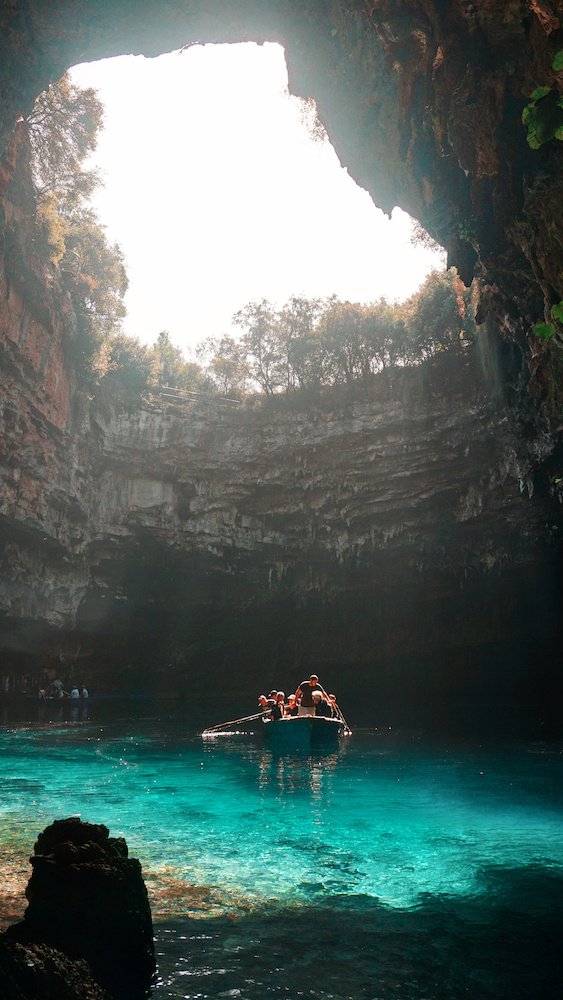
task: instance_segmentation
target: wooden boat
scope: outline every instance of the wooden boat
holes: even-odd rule
[[[265,741],[272,749],[281,750],[306,750],[336,746],[339,736],[345,732],[345,723],[340,719],[309,715],[292,716],[277,720],[263,719],[262,730]]]
[[[337,717],[316,716],[300,709],[300,714],[296,716],[288,716],[273,721],[263,709],[253,715],[226,722],[204,729],[201,734],[202,738],[244,734],[259,732],[271,749],[283,751],[336,748],[339,737],[351,735],[351,729],[337,706]],[[239,725],[253,723],[249,728],[239,729]]]

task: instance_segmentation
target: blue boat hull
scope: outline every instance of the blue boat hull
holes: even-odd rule
[[[272,748],[286,750],[307,750],[319,747],[337,746],[339,736],[344,732],[344,725],[340,720],[328,718],[311,716],[297,716],[274,721],[264,720],[262,728],[265,740]]]

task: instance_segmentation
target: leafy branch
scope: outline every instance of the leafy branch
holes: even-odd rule
[[[533,328],[534,334],[541,340],[547,341],[553,338],[557,333],[557,322],[563,324],[563,300],[552,306],[550,315],[554,322],[540,322],[535,324]]]
[[[524,108],[522,112],[522,122],[527,128],[527,143],[533,149],[537,149],[552,139],[563,141],[563,98],[557,91],[548,86],[538,86],[530,96],[530,101]],[[557,73],[563,69],[563,49],[556,54],[552,66]]]

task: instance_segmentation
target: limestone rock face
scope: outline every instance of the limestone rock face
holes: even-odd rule
[[[155,971],[155,962],[151,915],[139,861],[128,858],[127,846],[123,838],[109,838],[107,827],[83,822],[78,819],[54,821],[37,839],[32,859],[33,872],[25,893],[29,903],[23,922],[10,928],[6,937],[25,945],[46,945],[73,959],[83,959],[89,967],[96,982],[118,999],[144,997]]]
[[[556,637],[557,562],[561,527],[561,505],[550,491],[553,438],[546,432],[523,436],[521,418],[510,404],[511,386],[490,378],[478,356],[441,358],[420,368],[391,371],[355,393],[336,389],[319,397],[282,399],[226,412],[203,405],[166,409],[154,402],[134,407],[76,396],[73,415],[46,462],[40,459],[49,436],[38,435],[29,403],[20,409],[18,433],[5,437],[5,448],[18,450],[22,429],[30,446],[17,459],[25,490],[14,484],[5,490],[3,602],[6,653],[14,662],[42,664],[54,649],[60,662],[74,649],[96,687],[193,692],[212,681],[226,688],[259,685],[262,669],[332,668],[340,673],[361,669],[365,688],[381,683],[389,664],[408,661],[414,676],[427,677],[424,663],[479,656],[484,647],[517,648],[522,673],[533,650],[534,662],[550,662]],[[532,595],[539,603],[532,616],[522,612]]]

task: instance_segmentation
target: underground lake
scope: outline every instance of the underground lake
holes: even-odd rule
[[[95,702],[86,712],[31,707],[29,722],[4,720],[0,740],[3,763],[0,804],[4,871],[2,901],[3,926],[22,915],[30,854],[36,836],[52,819],[73,815],[108,826],[113,836],[125,835],[132,855],[140,859],[153,910],[158,966],[154,1000],[237,997],[255,1000],[268,996],[364,1000],[412,998],[559,998],[563,968],[560,945],[563,928],[563,751],[560,743],[533,737],[437,738],[429,734],[365,726],[329,753],[276,755],[264,747],[259,733],[201,740],[205,713],[156,714],[151,704],[135,710]]]

